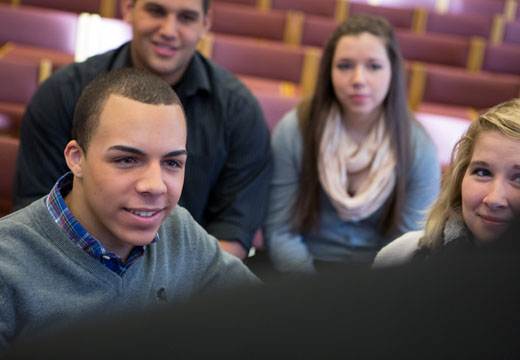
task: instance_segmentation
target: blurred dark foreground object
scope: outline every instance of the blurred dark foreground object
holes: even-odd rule
[[[520,358],[520,239],[520,227],[518,222],[503,240],[485,248],[452,252],[431,261],[404,267],[376,271],[363,268],[342,268],[326,274],[276,282],[260,287],[200,297],[187,304],[166,307],[118,319],[105,319],[30,342],[17,344],[6,359],[101,359],[108,358],[137,359],[163,359],[167,358],[190,359],[269,359],[276,358],[299,359],[363,358],[430,359]]]

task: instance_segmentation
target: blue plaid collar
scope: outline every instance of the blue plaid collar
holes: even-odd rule
[[[47,208],[57,225],[66,232],[70,240],[80,247],[91,256],[102,263],[105,266],[116,273],[121,276],[135,260],[144,255],[146,248],[143,246],[134,246],[126,262],[123,262],[119,256],[112,252],[107,252],[100,242],[90,235],[82,225],[78,222],[70,211],[64,199],[71,190],[73,183],[73,174],[69,171],[59,179],[49,194],[45,202]],[[158,234],[151,243],[158,241]]]

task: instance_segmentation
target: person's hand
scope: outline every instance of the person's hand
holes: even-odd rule
[[[241,260],[245,260],[246,256],[246,251],[242,246],[240,243],[232,241],[219,240],[220,245],[223,251],[224,251],[233,255],[237,257]]]

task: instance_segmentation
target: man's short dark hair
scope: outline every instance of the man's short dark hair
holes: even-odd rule
[[[76,140],[83,151],[85,155],[93,135],[99,123],[99,118],[104,108],[105,103],[111,95],[117,95],[147,104],[158,105],[178,105],[182,107],[180,100],[169,84],[149,71],[135,68],[125,68],[105,73],[97,77],[85,87],[76,105],[72,126],[72,139]]]
[[[203,11],[204,15],[207,15],[210,5],[210,0],[202,0]],[[132,0],[132,4],[133,2],[134,6],[137,0]]]

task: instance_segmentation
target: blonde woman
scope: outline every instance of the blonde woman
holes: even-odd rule
[[[424,231],[416,231],[407,233],[383,248],[376,257],[373,267],[380,267],[404,264],[414,259],[428,257],[449,247],[477,246],[494,241],[503,234],[520,210],[520,99],[515,99],[493,107],[471,124],[467,132],[459,141],[453,150],[451,164],[444,177],[440,196],[431,209]]]

